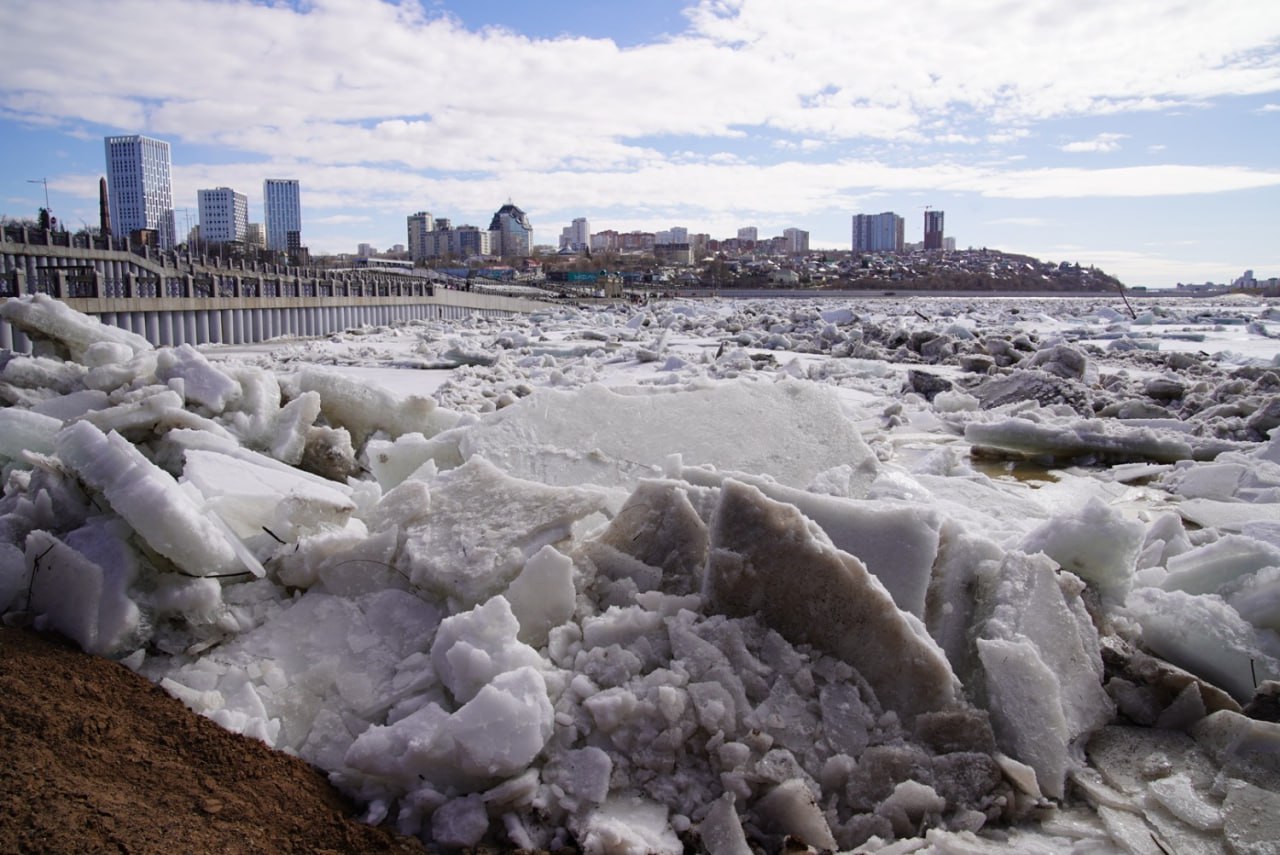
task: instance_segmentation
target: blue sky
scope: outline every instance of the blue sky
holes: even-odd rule
[[[303,189],[303,240],[320,253],[405,243],[405,216],[419,210],[482,227],[508,198],[528,212],[539,243],[552,243],[575,216],[588,217],[594,231],[683,227],[723,238],[750,224],[769,236],[794,226],[809,230],[814,247],[849,248],[851,214],[891,210],[907,218],[907,240],[919,240],[925,205],[946,211],[946,230],[957,242],[1100,266],[1134,286],[1230,280],[1249,267],[1260,276],[1280,276],[1280,4],[1271,0],[1126,0],[1122,2],[963,0],[650,0],[644,3],[539,0],[250,2],[242,0],[60,0],[5,17],[6,71],[0,78],[0,215],[35,216],[46,178],[53,212],[71,228],[95,223],[105,134],[144,133],[172,143],[177,223],[196,222],[196,190],[225,184],[249,195],[251,219],[260,220],[263,178],[298,177]]]

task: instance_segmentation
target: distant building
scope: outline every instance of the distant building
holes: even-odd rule
[[[455,257],[465,259],[486,257],[492,255],[492,231],[483,230],[478,227],[469,225],[462,225],[451,231],[450,248],[450,254]]]
[[[160,248],[168,250],[174,247],[176,230],[171,183],[171,156],[169,143],[138,135],[104,137],[109,194],[109,219],[115,233],[128,235],[136,231],[155,230]]]
[[[924,250],[942,250],[944,237],[944,212],[939,210],[932,210],[926,209],[924,216]]]
[[[956,252],[956,239],[953,237],[944,237],[943,242],[943,249],[947,252]]]
[[[615,230],[604,230],[604,231],[592,234],[590,238],[590,245],[592,252],[616,252],[619,248],[619,233]]]
[[[654,233],[634,231],[618,235],[618,249],[622,252],[653,252],[656,244],[656,237]]]
[[[368,243],[359,243],[358,245],[356,254],[358,258],[370,258],[377,254],[377,249]]]
[[[494,253],[502,257],[523,258],[531,255],[533,230],[526,214],[509,201],[494,214],[489,227],[491,234],[491,245]]]
[[[875,215],[855,214],[852,219],[852,249],[854,253],[869,252],[902,252],[904,245],[904,219],[891,212],[885,212]]]
[[[420,211],[407,217],[407,233],[410,258],[415,261],[423,260],[434,256],[433,252],[428,251],[429,242],[428,235],[436,230],[435,218],[428,212]]]
[[[747,227],[739,228],[737,232],[737,240],[740,246],[747,243],[753,244],[758,241],[758,227]]]
[[[585,218],[580,217],[574,219],[571,225],[562,230],[560,245],[561,250],[576,253],[586,252],[591,249],[591,238],[589,221]]]
[[[198,198],[199,220],[202,239],[207,243],[244,242],[248,226],[248,207],[247,196],[227,187],[198,190]]]
[[[789,228],[784,231],[783,236],[786,247],[786,253],[791,255],[800,254],[806,254],[809,250],[809,232],[796,228]]]
[[[245,234],[245,242],[247,246],[259,248],[265,248],[265,231],[262,223],[248,223]]]
[[[268,250],[295,252],[301,247],[300,185],[298,179],[265,179],[263,188],[264,204],[264,215]]]
[[[655,258],[659,263],[683,266],[687,266],[693,263],[692,247],[687,243],[665,243],[661,244],[655,244],[654,249]]]

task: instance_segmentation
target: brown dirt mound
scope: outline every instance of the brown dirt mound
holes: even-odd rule
[[[116,663],[82,653],[57,637],[0,627],[0,852],[16,853],[425,853],[421,842],[365,825],[354,818],[354,809],[329,784],[322,773],[302,761],[230,732],[195,714],[148,681]]]

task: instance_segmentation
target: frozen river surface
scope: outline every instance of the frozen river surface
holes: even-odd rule
[[[0,607],[9,622],[35,621],[142,672],[203,715],[315,763],[380,821],[441,846],[579,847],[590,852],[744,853],[802,844],[817,850],[950,853],[1275,852],[1280,828],[1280,372],[1280,310],[1255,300],[1136,300],[1112,298],[675,301],[363,330],[264,347],[161,350],[42,299],[6,302],[0,313],[42,342],[34,356],[0,354]]]

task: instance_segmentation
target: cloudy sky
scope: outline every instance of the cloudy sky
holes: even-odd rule
[[[528,212],[540,243],[554,243],[573,217],[588,216],[594,231],[684,227],[723,238],[750,224],[769,236],[791,226],[809,229],[813,247],[849,248],[851,214],[892,210],[907,219],[907,241],[921,239],[924,206],[945,210],[946,233],[961,246],[986,246],[1100,266],[1133,286],[1228,280],[1253,267],[1259,276],[1280,276],[1280,3],[1275,0],[560,0],[300,0],[74,0],[20,4],[3,0],[5,61],[0,80],[0,214],[34,217],[47,179],[52,209],[70,228],[97,221],[97,180],[104,172],[103,135],[140,132],[172,143],[178,229],[197,221],[196,190],[228,185],[250,196],[250,220],[261,220],[262,179],[287,176],[302,181],[304,242],[320,253],[405,243],[405,215],[420,210],[482,227],[508,198]]]

